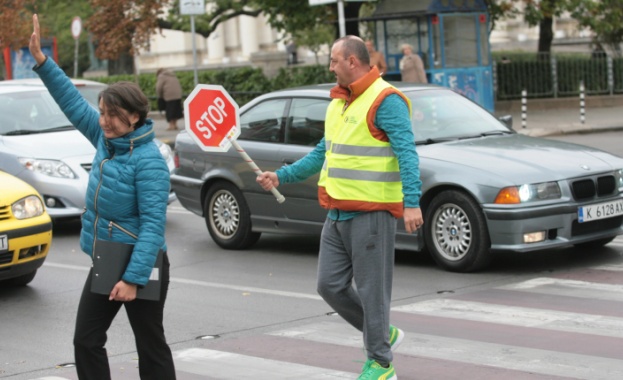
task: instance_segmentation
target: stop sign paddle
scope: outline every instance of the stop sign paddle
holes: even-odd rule
[[[185,121],[185,129],[200,148],[205,151],[227,152],[233,145],[242,157],[246,161],[256,174],[262,174],[261,170],[235,140],[240,135],[239,116],[239,107],[223,87],[219,85],[207,85],[199,84],[184,101]],[[271,191],[279,203],[283,203],[285,199],[274,186]]]

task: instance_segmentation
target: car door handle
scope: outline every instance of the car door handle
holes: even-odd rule
[[[283,159],[282,162],[283,163],[287,165],[293,164],[295,161],[296,160],[287,159]]]

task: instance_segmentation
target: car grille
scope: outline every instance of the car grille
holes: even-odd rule
[[[614,175],[608,175],[598,177],[586,178],[572,182],[572,193],[575,200],[582,201],[590,200],[591,199],[606,196],[613,195],[616,190],[616,181]]]
[[[0,264],[4,264],[11,263],[13,259],[13,251],[10,251],[0,254]]]
[[[9,206],[0,206],[0,220],[6,220],[10,218],[11,216],[10,210]]]
[[[81,164],[81,166],[88,174],[91,171],[92,167],[92,163],[83,163],[85,164]]]
[[[608,230],[618,228],[622,225],[623,221],[623,216],[616,217],[598,220],[584,223],[580,223],[576,220],[573,221],[572,226],[572,236],[576,236],[599,232]]]

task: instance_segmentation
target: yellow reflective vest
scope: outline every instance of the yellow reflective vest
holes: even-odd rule
[[[373,123],[377,108],[387,95],[395,93],[403,97],[411,109],[410,101],[390,84],[379,78],[348,106],[345,99],[334,99],[328,107],[325,127],[326,159],[320,174],[319,184],[319,202],[324,208],[351,211],[368,211],[387,210],[398,218],[402,217],[403,209],[402,201],[403,197],[398,161],[393,152],[386,134],[375,127]]]

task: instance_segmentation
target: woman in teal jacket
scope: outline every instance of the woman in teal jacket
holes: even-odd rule
[[[170,185],[168,168],[154,141],[153,121],[146,119],[150,102],[135,83],[122,82],[111,85],[99,95],[99,113],[82,97],[62,70],[41,52],[38,18],[33,15],[34,30],[30,42],[30,51],[37,64],[34,69],[70,121],[97,148],[89,178],[86,199],[86,210],[83,216],[80,242],[82,250],[91,256],[98,242],[104,240],[135,245],[130,260],[122,277],[114,286],[109,295],[91,293],[91,273],[87,278],[78,308],[74,340],[76,368],[80,379],[110,379],[110,371],[105,347],[107,330],[121,307],[125,307],[135,337],[139,359],[139,371],[141,379],[175,379],[174,363],[164,335],[163,312],[169,280],[169,267],[164,236],[168,195]],[[160,300],[153,301],[136,298],[138,288],[147,284],[160,249],[164,251]]]

